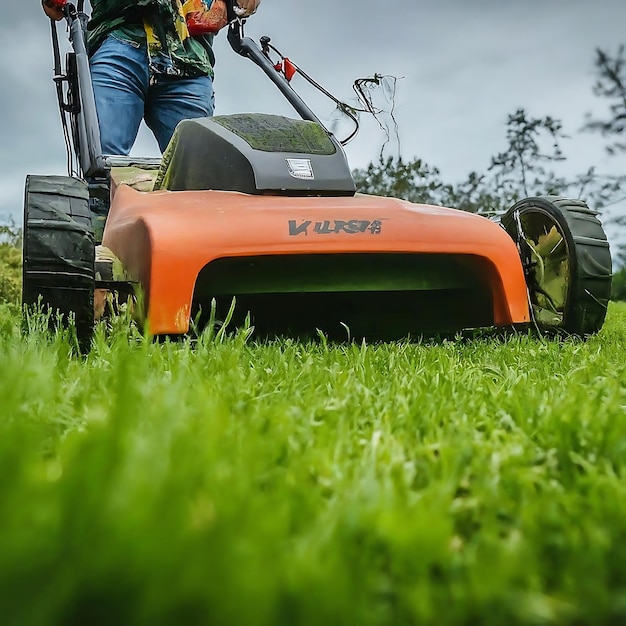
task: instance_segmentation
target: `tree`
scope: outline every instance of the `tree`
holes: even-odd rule
[[[461,183],[448,184],[443,181],[439,170],[420,159],[404,162],[401,157],[382,159],[363,170],[355,170],[353,174],[359,191],[376,195],[386,195],[420,203],[442,205],[479,213],[495,213],[504,211],[512,204],[521,198],[531,195],[547,195],[561,193],[569,184],[547,169],[547,164],[564,160],[559,142],[564,136],[561,123],[552,117],[538,118],[529,117],[524,109],[518,109],[514,114],[509,115],[506,128],[507,147],[493,158],[485,174],[471,172]]]
[[[606,148],[609,155],[615,155],[626,152],[626,140],[624,136],[626,132],[626,51],[624,45],[620,45],[615,55],[601,49],[596,49],[595,63],[596,81],[593,87],[593,92],[597,96],[608,100],[608,117],[603,119],[593,118],[590,114],[582,130],[600,133],[604,137],[610,138]],[[605,177],[604,184],[599,192],[599,208],[607,208],[621,203],[626,200],[623,190],[626,185],[626,175],[619,176]],[[618,214],[611,217],[610,222],[622,226],[626,225],[626,216]],[[624,251],[620,249],[620,256],[625,256]]]
[[[506,128],[506,148],[493,157],[485,173],[472,172],[459,184],[449,184],[444,182],[438,169],[418,159],[406,162],[399,157],[371,163],[365,170],[355,170],[354,177],[360,191],[376,195],[389,195],[416,202],[435,204],[481,213],[502,212],[516,201],[524,197],[539,195],[560,195],[584,199],[596,210],[606,209],[626,200],[623,190],[626,185],[626,175],[601,175],[593,165],[585,172],[569,179],[555,174],[554,166],[566,159],[560,145],[567,137],[559,120],[551,116],[531,118],[523,108],[508,116]],[[597,48],[595,61],[596,79],[593,90],[596,95],[609,100],[609,117],[605,119],[593,119],[590,115],[582,130],[598,132],[612,139],[606,150],[611,154],[626,152],[626,52],[623,44],[614,55]],[[606,224],[626,225],[626,215],[605,215]]]
[[[366,169],[353,171],[353,175],[358,190],[367,194],[389,196],[404,199],[414,203],[433,204],[438,204],[442,196],[443,183],[438,169],[427,164],[421,159],[415,159],[406,163],[401,157],[396,158],[392,157],[385,159],[380,155],[378,161],[370,163]]]
[[[505,199],[507,205],[529,196],[548,195],[559,195],[569,185],[564,179],[557,177],[551,169],[547,169],[548,164],[552,165],[565,160],[560,144],[567,137],[563,132],[562,123],[551,116],[540,118],[530,118],[524,109],[519,109],[513,114],[508,116],[506,131],[507,146],[505,150],[493,157],[488,170],[491,174],[490,182],[499,192],[500,197]]]
[[[593,87],[594,95],[608,99],[610,116],[604,119],[595,119],[589,115],[584,129],[601,133],[605,137],[610,137],[613,141],[607,145],[607,151],[612,154],[626,151],[626,141],[623,136],[626,132],[626,61],[625,46],[621,45],[614,56],[601,49],[596,49],[595,67],[596,75],[596,81]]]

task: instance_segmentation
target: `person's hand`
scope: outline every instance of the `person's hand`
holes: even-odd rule
[[[255,13],[257,9],[261,2],[261,0],[235,0],[234,9],[235,12],[238,16],[243,18],[248,17]]]
[[[64,18],[63,8],[66,4],[66,0],[42,0],[42,6],[45,13],[48,17],[54,20],[58,21]]]

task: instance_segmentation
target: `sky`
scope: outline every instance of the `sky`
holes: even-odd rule
[[[378,74],[397,76],[395,110],[401,143],[387,145],[387,153],[408,159],[419,157],[440,169],[443,177],[451,182],[461,180],[471,171],[485,171],[492,155],[504,149],[506,116],[523,106],[532,116],[552,116],[563,121],[565,131],[573,137],[563,144],[569,175],[577,175],[593,165],[607,174],[623,172],[623,156],[608,158],[600,138],[579,131],[587,113],[606,115],[606,103],[592,93],[594,48],[601,47],[613,53],[626,39],[626,2],[622,0],[337,0],[263,0],[257,14],[246,23],[246,34],[254,39],[268,34],[274,45],[338,97],[352,103],[354,79]],[[5,2],[0,32],[6,56],[0,67],[0,136],[3,140],[0,155],[0,217],[21,221],[24,179],[27,174],[62,174],[66,172],[65,151],[53,84],[49,22],[42,12],[39,0]],[[231,51],[223,31],[216,39],[216,115],[255,111],[295,116],[289,105],[255,65]],[[385,137],[374,120],[363,120],[361,131],[345,150],[352,169],[377,161]],[[142,129],[132,154],[150,156],[159,155],[149,131]],[[333,104],[303,90],[321,119],[332,117]],[[294,87],[302,87],[301,79],[295,78]],[[61,40],[66,40],[65,29],[60,27]]]

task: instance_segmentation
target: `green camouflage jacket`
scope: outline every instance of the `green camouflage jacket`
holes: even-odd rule
[[[207,75],[212,76],[215,59],[212,48],[213,36],[191,37],[181,40],[176,31],[176,21],[181,19],[171,0],[91,0],[92,14],[88,27],[88,49],[92,55],[109,34],[136,44],[146,44],[147,40],[144,22],[151,26],[160,44],[159,49],[149,50],[152,69],[157,72],[187,77]],[[204,0],[206,5],[210,7],[212,0]]]

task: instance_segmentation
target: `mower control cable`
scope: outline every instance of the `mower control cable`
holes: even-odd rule
[[[364,92],[364,85],[371,83],[378,85],[384,77],[378,74],[370,78],[362,78],[354,81],[353,88],[362,107],[357,107],[350,105],[336,97],[289,58],[283,55],[276,47],[272,45],[270,37],[263,35],[260,39],[260,47],[263,54],[270,62],[278,74],[282,76],[290,86],[294,75],[299,74],[313,87],[337,105],[338,110],[350,118],[354,124],[354,130],[344,139],[339,141],[343,145],[349,143],[359,132],[360,124],[357,113],[363,113],[370,114],[378,120],[377,115],[382,111],[372,106]],[[272,52],[280,59],[275,62],[271,57]]]
[[[229,19],[228,40],[233,50],[238,54],[248,58],[258,65],[276,86],[304,120],[312,121],[321,125],[328,133],[332,134],[318,118],[290,84],[295,73],[299,73],[305,80],[336,104],[338,108],[352,120],[355,126],[354,131],[346,138],[338,142],[343,146],[355,137],[359,129],[359,123],[356,113],[361,112],[370,112],[363,109],[357,109],[346,104],[334,96],[304,71],[282,54],[270,43],[271,39],[266,36],[260,38],[260,46],[250,38],[244,36],[244,25],[246,20],[237,16],[232,7],[234,0],[226,4],[229,8]],[[273,52],[279,56],[279,61],[274,63],[269,52]]]
[[[270,51],[274,52],[278,56],[280,60],[274,64],[275,69],[285,77],[289,83],[297,72],[300,75],[312,86],[336,104],[339,110],[346,115],[351,118],[355,126],[353,132],[347,137],[339,142],[344,146],[356,136],[359,130],[359,122],[355,112],[367,112],[363,109],[357,109],[350,106],[337,98],[291,60],[283,55],[276,47],[272,45],[270,37],[263,35],[260,39],[261,49],[264,55],[271,61]]]

